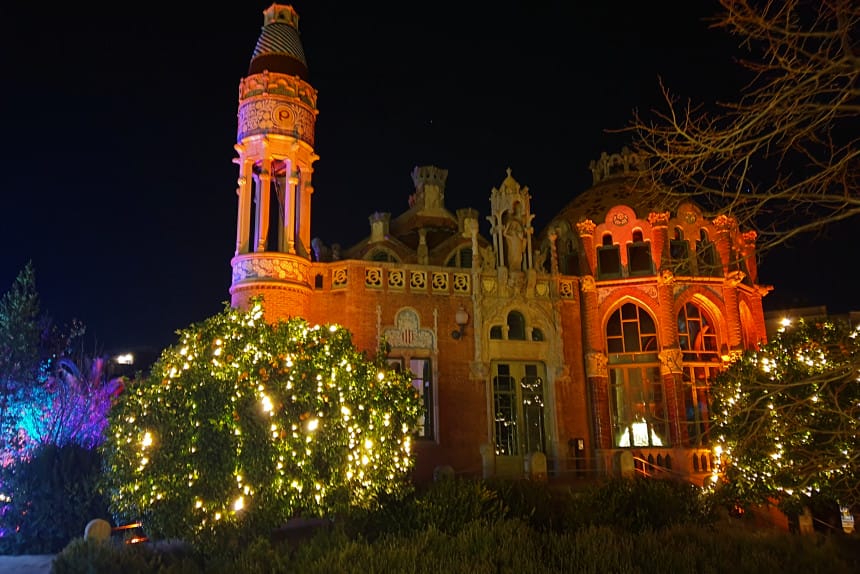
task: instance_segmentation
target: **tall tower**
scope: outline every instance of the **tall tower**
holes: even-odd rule
[[[298,15],[290,5],[273,4],[263,12],[264,22],[251,59],[247,76],[239,83],[238,126],[235,163],[239,165],[237,226],[235,255],[232,260],[231,302],[233,306],[245,306],[251,296],[264,295],[267,316],[303,315],[310,292],[308,273],[310,266],[310,219],[313,163],[319,158],[314,152],[314,138],[317,92],[308,82],[308,70],[298,30]]]

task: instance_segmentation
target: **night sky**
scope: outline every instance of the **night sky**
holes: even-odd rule
[[[246,73],[268,1],[244,1],[224,5],[179,2],[110,4],[6,2],[0,10],[3,122],[0,292],[5,292],[28,260],[33,262],[43,309],[61,323],[76,318],[88,326],[87,343],[101,353],[174,344],[176,330],[220,311],[229,298],[230,260],[234,250],[237,168],[234,164],[238,82]],[[658,75],[677,93],[704,102],[730,98],[741,82],[732,58],[736,41],[701,20],[716,13],[716,2],[549,2],[308,2],[295,2],[312,85],[319,91],[312,229],[326,244],[352,245],[369,233],[368,216],[375,211],[403,212],[408,206],[412,166],[432,164],[449,170],[445,201],[449,211],[472,206],[487,215],[491,189],[503,182],[506,167],[531,192],[537,230],[592,181],[587,165],[603,151],[619,152],[627,137],[608,131],[626,126],[635,107],[645,112],[659,103]],[[760,281],[778,287],[765,301],[766,307],[824,305],[838,313],[852,308],[835,267],[819,257],[813,273],[783,272],[800,254],[797,250],[770,254],[760,265]]]

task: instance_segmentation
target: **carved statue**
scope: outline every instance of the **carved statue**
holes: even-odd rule
[[[545,267],[545,263],[547,255],[547,251],[535,250],[534,253],[534,267],[538,272],[545,273],[546,271]]]
[[[525,249],[525,231],[522,223],[517,214],[508,221],[505,226],[504,233],[507,243],[508,268],[513,271],[518,271],[522,270],[523,264],[523,256]]]

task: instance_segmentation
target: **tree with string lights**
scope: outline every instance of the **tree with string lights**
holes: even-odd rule
[[[146,379],[130,383],[110,413],[110,425],[103,451],[107,466],[104,486],[111,497],[112,511],[122,520],[140,520],[150,536],[206,542],[227,531],[265,533],[295,517],[330,517],[357,507],[370,508],[381,495],[403,495],[411,489],[409,474],[414,464],[411,443],[420,408],[420,398],[407,375],[387,369],[382,352],[371,358],[354,348],[349,331],[337,326],[312,326],[299,317],[270,324],[263,319],[263,300],[256,297],[247,310],[226,307],[221,313],[178,332],[179,342],[162,353]]]
[[[712,391],[713,434],[720,448],[720,467],[724,489],[741,505],[775,502],[789,514],[796,514],[805,506],[822,502],[858,509],[860,505],[860,375],[860,331],[840,322],[829,321],[811,322],[801,321],[782,329],[773,340],[756,351],[747,351],[718,376]]]

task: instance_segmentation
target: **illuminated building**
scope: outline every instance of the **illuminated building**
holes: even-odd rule
[[[489,212],[463,208],[452,214],[445,208],[446,169],[421,165],[412,172],[414,191],[403,214],[370,213],[368,236],[353,246],[325,245],[310,228],[317,92],[310,84],[295,11],[289,6],[274,4],[264,11],[264,23],[245,78],[240,82],[236,163],[238,167],[236,251],[232,263],[231,302],[244,307],[254,295],[263,295],[267,320],[300,315],[312,323],[343,325],[352,332],[357,347],[373,352],[387,342],[391,362],[411,371],[427,412],[416,425],[416,481],[428,481],[439,468],[463,475],[520,477],[528,474],[562,478],[630,469],[635,459],[700,482],[711,473],[713,461],[708,435],[708,383],[732,354],[766,340],[762,298],[768,289],[757,284],[755,233],[740,231],[730,217],[708,218],[691,203],[669,213],[638,204],[630,188],[643,166],[627,149],[592,161],[593,187],[577,193],[543,230],[533,229],[532,193],[508,172],[490,192]],[[479,222],[489,221],[489,236],[481,235]]]

